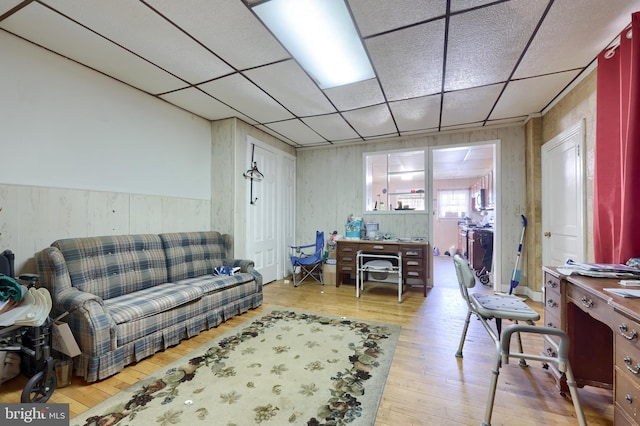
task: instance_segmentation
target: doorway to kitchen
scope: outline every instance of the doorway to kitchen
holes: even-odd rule
[[[499,205],[499,176],[497,164],[499,141],[488,141],[471,144],[440,146],[432,147],[430,151],[431,167],[429,168],[431,225],[430,239],[433,249],[433,285],[443,287],[458,287],[452,256],[457,253],[465,257],[481,282],[492,288],[495,282],[500,282],[500,274],[499,213],[495,206]]]

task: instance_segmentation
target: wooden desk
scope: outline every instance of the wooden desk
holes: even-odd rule
[[[609,287],[619,287],[617,279],[592,278],[576,275],[567,276],[559,273],[556,268],[543,267],[545,300],[544,325],[563,329],[568,333],[571,343],[569,358],[577,383],[581,387],[587,385],[613,389],[614,417],[614,425],[639,425],[640,418],[640,299],[621,298],[603,290]],[[551,366],[555,375],[559,389],[565,391],[567,387],[558,371]],[[543,349],[548,354],[551,350],[548,346]]]
[[[393,254],[402,253],[402,276],[405,285],[419,285],[423,287],[423,293],[426,298],[427,288],[431,288],[431,255],[428,242],[380,241],[358,240],[337,240],[336,257],[336,286],[339,287],[347,278],[351,280],[357,272],[356,257],[358,251],[361,250],[365,253],[380,254]]]

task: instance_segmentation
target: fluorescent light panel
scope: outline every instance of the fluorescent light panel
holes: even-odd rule
[[[272,0],[253,7],[255,13],[300,64],[316,81],[322,89],[334,87],[374,78],[373,70],[346,6],[344,0]]]

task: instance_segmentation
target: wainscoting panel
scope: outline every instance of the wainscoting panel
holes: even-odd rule
[[[33,254],[47,247],[55,240],[73,237],[128,234],[210,230],[210,200],[189,199],[121,193],[12,185],[0,185],[0,251],[10,248],[16,255],[16,273],[37,272]]]

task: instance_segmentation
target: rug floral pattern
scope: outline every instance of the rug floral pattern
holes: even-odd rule
[[[277,309],[213,341],[213,346],[198,350],[169,366],[163,375],[146,379],[72,420],[74,426],[136,425],[211,424],[229,426],[288,424],[317,426],[373,424],[400,330],[398,326],[282,309]]]

